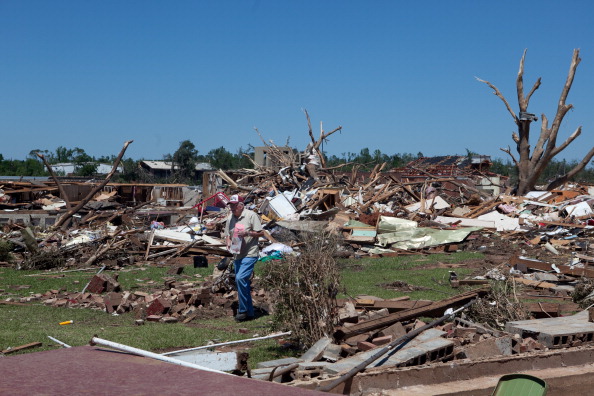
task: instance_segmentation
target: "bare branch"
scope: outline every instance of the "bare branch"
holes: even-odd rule
[[[545,114],[541,114],[541,132],[538,140],[535,146],[532,156],[531,160],[531,164],[535,166],[542,156],[544,150],[544,146],[550,137],[551,131],[548,127],[548,119]]]
[[[499,149],[502,151],[506,153],[511,157],[513,161],[517,168],[518,166],[519,168],[519,164],[517,160],[511,152],[511,150],[509,146],[508,147],[507,149],[501,148]]]
[[[304,112],[306,116],[308,126],[308,130],[310,138],[311,138],[312,144],[315,144],[316,142],[312,129],[311,122],[309,115],[306,109],[303,109]]]
[[[594,156],[594,147],[593,147],[578,164],[568,172],[564,175],[558,178],[549,184],[546,189],[549,191],[558,187],[562,185],[568,181],[573,177],[579,172],[584,169]]]
[[[528,49],[525,49],[522,56],[516,81],[517,95],[520,111],[526,111],[527,107],[526,101],[524,97],[523,86],[523,79],[524,67],[525,57]]]
[[[515,143],[519,144],[520,143],[520,139],[517,133],[516,132],[512,132],[512,139]]]
[[[48,171],[56,184],[60,193],[61,198],[64,199],[64,200],[68,209],[72,206],[65,191],[62,184],[60,183],[51,166],[46,159],[43,154],[38,153],[37,151],[37,156],[41,159],[48,170]]]
[[[569,110],[573,108],[573,104],[566,104],[566,100],[574,79],[576,70],[581,60],[579,57],[579,49],[575,49],[573,53],[571,64],[565,84],[560,95],[557,111],[552,123],[544,157],[550,158],[555,155],[554,152],[560,152],[556,148],[556,140],[562,121]]]
[[[539,77],[532,88],[528,95],[526,97],[526,107],[528,107],[528,104],[533,93],[540,87],[541,83],[541,78]]]
[[[500,91],[494,85],[487,81],[481,79],[477,77],[474,77],[480,82],[482,82],[486,84],[492,89],[493,89],[495,95],[499,97],[502,100],[511,116],[513,117],[515,123],[518,125],[519,121],[517,117],[507,101]]]
[[[551,154],[553,157],[560,153],[563,150],[581,134],[581,130],[582,128],[580,125],[561,145],[557,147],[552,150]]]

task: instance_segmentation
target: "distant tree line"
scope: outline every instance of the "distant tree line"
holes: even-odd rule
[[[140,160],[126,158],[121,161],[123,171],[112,180],[122,182],[160,182],[198,184],[202,181],[194,178],[196,165],[200,163],[208,163],[214,168],[223,170],[253,168],[254,147],[242,148],[233,153],[222,146],[211,150],[202,156],[191,141],[184,139],[174,153],[164,154],[162,160],[172,163],[172,176],[164,180],[157,180],[146,173],[139,166]],[[77,165],[75,175],[82,176],[91,176],[95,174],[99,163],[113,164],[115,155],[96,157],[90,156],[83,149],[76,147],[71,149],[60,146],[53,152],[46,150],[32,150],[24,160],[6,159],[0,153],[0,175],[9,176],[49,176],[37,153],[43,154],[50,164],[65,163],[73,163]],[[350,171],[356,167],[362,171],[370,171],[378,164],[386,163],[385,171],[402,167],[414,160],[423,157],[423,153],[409,153],[387,154],[378,149],[371,151],[367,148],[362,148],[359,153],[345,152],[339,156],[334,154],[325,154],[327,167],[338,167],[342,171]],[[576,165],[578,161],[557,160],[553,159],[542,173],[539,182],[545,183],[565,173]],[[494,173],[510,177],[513,181],[517,179],[517,169],[511,161],[494,158],[490,170]],[[586,183],[594,183],[594,161],[589,166],[576,175],[575,181]],[[466,155],[471,156],[477,154],[467,149]]]

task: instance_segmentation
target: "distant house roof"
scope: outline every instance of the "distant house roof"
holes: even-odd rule
[[[168,161],[159,161],[145,160],[140,162],[150,169],[157,170],[172,170],[172,163]],[[212,166],[208,163],[197,163],[194,168],[198,171],[213,170]],[[174,171],[180,168],[175,164]]]
[[[79,166],[90,164],[97,165],[97,174],[107,174],[112,171],[113,166],[112,164],[98,163],[91,162],[82,163],[78,164],[74,163],[61,163],[51,164],[52,169],[55,171],[60,171],[66,174],[74,173]],[[120,164],[117,169],[117,171],[122,172],[124,167]]]

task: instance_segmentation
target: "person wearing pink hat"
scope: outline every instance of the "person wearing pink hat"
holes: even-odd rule
[[[236,195],[232,195],[229,200],[230,214],[226,221],[225,230],[226,243],[228,250],[235,254],[234,259],[235,280],[238,294],[239,306],[235,321],[244,321],[254,319],[254,309],[251,296],[251,278],[255,264],[258,259],[259,250],[258,243],[259,238],[264,235],[262,226],[258,215],[252,211],[245,208],[243,197]]]

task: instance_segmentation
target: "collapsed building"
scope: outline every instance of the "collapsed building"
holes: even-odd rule
[[[288,236],[323,228],[341,236],[344,243],[343,257],[384,257],[475,249],[484,251],[495,238],[503,242],[493,250],[506,249],[508,254],[493,263],[491,270],[463,280],[451,271],[451,288],[473,287],[452,297],[438,301],[401,299],[384,300],[370,296],[336,300],[338,326],[300,357],[260,363],[250,376],[306,388],[355,394],[392,391],[388,394],[487,394],[499,376],[525,370],[545,377],[560,390],[577,384],[587,390],[588,380],[557,370],[560,363],[589,375],[594,339],[592,313],[570,304],[541,303],[523,304],[528,317],[503,323],[503,329],[462,314],[455,317],[443,313],[483,299],[490,305],[489,281],[505,279],[566,303],[581,280],[593,278],[591,244],[593,226],[594,186],[570,184],[551,192],[536,191],[520,197],[512,196],[504,178],[489,172],[490,159],[485,156],[453,156],[416,159],[405,167],[388,171],[379,163],[369,172],[325,168],[322,159],[313,173],[306,166],[312,151],[303,153],[267,144],[251,169],[203,170],[202,186],[53,181],[1,181],[0,222],[3,237],[13,243],[21,264],[43,269],[43,259],[31,264],[31,253],[51,249],[60,255],[60,266],[93,265],[120,267],[133,263],[158,261],[171,266],[173,275],[185,265],[212,265],[228,254],[220,234],[226,213],[227,196],[239,192],[268,227],[261,244],[298,250],[298,242]],[[97,274],[83,293],[67,294],[60,292],[30,297],[29,301],[41,300],[51,306],[92,307],[110,312],[140,311],[143,320],[187,323],[200,317],[200,306],[219,306],[225,315],[232,309],[230,298],[214,284],[181,284],[171,280],[166,289],[147,295],[117,289],[117,280]],[[62,229],[54,227],[66,213],[72,216]],[[441,323],[423,322],[423,318],[444,318]],[[266,305],[266,293],[256,293]],[[537,250],[538,259],[529,255]]]

